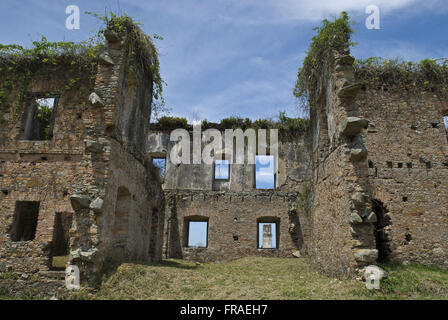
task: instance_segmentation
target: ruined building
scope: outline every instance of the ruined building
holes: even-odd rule
[[[159,131],[151,131],[148,140],[148,155],[155,159],[166,158],[163,188],[165,192],[165,226],[163,254],[169,258],[189,258],[202,261],[223,261],[249,255],[259,255],[277,257],[290,257],[292,252],[301,251],[306,252],[305,239],[309,239],[309,215],[304,211],[298,211],[296,207],[299,195],[306,193],[312,176],[311,163],[305,132],[278,141],[278,159],[271,158],[269,164],[272,168],[271,177],[273,189],[265,189],[257,180],[263,178],[257,173],[261,164],[256,161],[252,164],[248,161],[247,143],[246,139],[244,163],[239,164],[234,162],[219,166],[220,162],[230,151],[223,140],[224,149],[215,150],[215,161],[211,164],[174,164],[171,157],[176,141],[171,141],[169,132],[159,129]],[[190,242],[193,233],[189,231],[194,224],[202,225],[204,230],[201,234],[208,234],[199,247]],[[270,246],[265,245],[268,241],[264,227],[270,228],[271,232]],[[222,131],[223,139],[226,132]]]
[[[284,257],[301,254],[309,257],[312,265],[320,271],[340,276],[352,276],[363,266],[380,261],[408,261],[448,267],[448,141],[442,118],[448,114],[448,95],[423,88],[415,94],[398,86],[382,86],[370,82],[360,84],[348,47],[333,51],[326,62],[328,72],[320,75],[321,88],[316,105],[311,109],[310,128],[278,142],[278,158],[274,160],[273,189],[257,188],[257,164],[219,163],[227,149],[217,152],[213,164],[172,164],[170,156],[174,144],[168,128],[149,129],[153,80],[152,69],[135,63],[135,55],[154,55],[146,37],[137,29],[140,46],[131,47],[130,35],[109,30],[105,33],[108,43],[98,56],[95,68],[73,68],[75,60],[62,59],[50,64],[41,63],[33,74],[7,74],[10,84],[2,101],[2,118],[0,141],[0,268],[28,272],[51,270],[53,257],[70,253],[69,263],[79,266],[83,279],[89,279],[100,271],[107,259],[157,261],[164,257],[218,262],[249,255]],[[52,101],[49,127],[42,124],[38,100]],[[163,178],[153,164],[153,160],[160,160],[164,169]],[[202,230],[201,239],[192,239],[193,230]],[[75,87],[69,85],[72,78],[78,79]]]
[[[23,272],[45,271],[51,269],[53,257],[70,253],[70,264],[79,266],[82,280],[90,279],[100,271],[106,259],[156,261],[161,258],[161,250],[164,198],[157,175],[146,158],[146,143],[152,99],[153,74],[150,69],[136,62],[134,51],[139,56],[154,54],[147,38],[136,27],[134,33],[106,31],[107,44],[95,61],[84,63],[78,55],[57,57],[55,61],[41,62],[32,69],[26,57],[20,62],[26,66],[22,74],[6,73],[11,84],[3,103],[2,120],[0,142],[0,267]],[[45,107],[39,106],[39,99],[45,99],[51,114],[46,132],[42,128],[40,113]]]

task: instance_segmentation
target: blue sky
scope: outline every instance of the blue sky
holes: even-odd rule
[[[156,33],[165,39],[156,42],[160,55],[162,76],[168,84],[164,91],[164,95],[173,115],[183,116],[190,120],[208,119],[212,122],[231,115],[253,118],[274,117],[284,109],[289,116],[300,116],[292,92],[298,68],[301,64],[313,33],[312,29],[324,18],[332,18],[345,9],[356,22],[354,41],[360,43],[351,51],[358,59],[371,56],[400,57],[410,60],[446,57],[448,48],[447,34],[448,26],[448,1],[442,0],[417,1],[413,0],[327,0],[301,1],[297,0],[126,0],[66,1],[62,0],[2,0],[0,6],[0,23],[3,31],[0,36],[0,44],[18,43],[27,46],[44,35],[51,41],[80,41],[86,39],[100,26],[96,19],[83,13],[87,11],[102,13],[104,9],[127,13],[143,24],[143,30],[150,34]],[[371,4],[378,5],[381,11],[381,30],[367,30],[364,23],[367,16],[364,9]],[[80,30],[67,30],[65,26],[65,8],[69,5],[77,5],[81,12]]]
[[[207,232],[208,222],[202,221],[190,221],[189,224],[189,231],[188,246],[191,247],[207,247]]]
[[[226,180],[230,178],[229,176],[230,172],[230,165],[228,160],[215,160],[215,177],[213,178],[220,180]]]
[[[256,155],[256,189],[274,189],[274,156],[270,155]]]
[[[160,174],[163,179],[165,177],[166,163],[166,158],[153,158],[152,161],[153,165],[159,168]]]

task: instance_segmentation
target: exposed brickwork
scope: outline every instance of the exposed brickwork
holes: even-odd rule
[[[169,159],[174,143],[169,140],[169,132],[149,130],[150,106],[152,102],[152,75],[138,66],[133,68],[127,35],[107,35],[107,45],[99,56],[97,72],[79,75],[80,85],[76,89],[64,90],[70,61],[66,61],[34,75],[26,89],[29,94],[59,93],[52,137],[48,140],[24,140],[29,109],[15,110],[20,88],[20,76],[16,77],[5,99],[10,108],[3,114],[0,143],[0,269],[26,273],[45,272],[50,269],[55,231],[56,212],[72,215],[69,237],[70,263],[79,266],[83,280],[92,280],[100,271],[107,259],[157,261],[163,256],[204,261],[223,261],[249,255],[287,257],[308,254],[315,269],[337,276],[348,277],[355,275],[363,267],[384,258],[393,261],[411,261],[448,267],[448,137],[442,119],[448,112],[448,97],[431,92],[414,93],[395,88],[361,86],[355,77],[349,50],[335,51],[328,63],[328,74],[322,74],[320,98],[312,109],[310,131],[279,142],[274,190],[256,190],[255,185],[255,165],[246,163],[230,165],[229,180],[214,180],[214,166],[207,164],[173,164]],[[188,248],[188,221],[208,221],[207,246],[203,248]],[[259,249],[259,222],[274,223],[272,231],[277,243],[276,249]],[[36,208],[36,202],[38,206],[36,233],[32,232],[33,221],[29,222],[26,232],[16,226],[22,208]],[[166,172],[163,182],[151,162],[154,157],[166,157]]]
[[[148,140],[150,144],[147,148],[153,157],[167,157],[164,184],[166,199],[164,253],[166,257],[191,259],[205,261],[220,261],[233,259],[249,255],[258,255],[291,257],[293,252],[299,251],[305,255],[310,237],[309,228],[309,213],[298,205],[298,197],[306,192],[311,175],[311,160],[306,135],[298,136],[292,141],[280,141],[278,145],[278,169],[276,173],[276,188],[272,190],[256,190],[255,185],[255,165],[246,163],[230,165],[229,181],[214,180],[214,165],[200,164],[202,165],[173,164],[170,159],[171,152],[174,145],[170,140],[169,134],[162,132],[151,132]],[[187,228],[189,219],[208,221],[208,248],[188,248],[188,236]],[[258,249],[258,221],[278,222],[278,247],[270,249]]]
[[[443,124],[443,117],[446,113],[447,98],[430,92],[414,93],[396,88],[386,88],[368,85],[363,87],[356,81],[352,67],[353,59],[347,50],[342,52],[334,52],[329,75],[323,80],[324,92],[317,107],[312,112],[311,118],[313,125],[313,197],[310,254],[313,265],[323,272],[340,276],[352,276],[365,265],[375,263],[378,259],[389,261],[412,261],[420,263],[448,266],[446,241],[448,222],[447,218],[446,185],[448,147],[446,131]]]
[[[6,113],[7,127],[2,129],[0,160],[0,261],[4,268],[22,272],[43,272],[51,267],[51,255],[56,213],[68,213],[74,215],[69,233],[70,243],[70,264],[75,264],[80,268],[82,280],[91,280],[101,269],[106,258],[154,261],[161,258],[163,211],[158,209],[164,206],[162,189],[156,173],[147,158],[145,149],[152,94],[152,74],[144,74],[138,66],[131,69],[127,34],[110,40],[105,49],[109,57],[108,62],[99,57],[97,74],[77,75],[82,78],[96,77],[93,85],[86,85],[92,81],[80,81],[80,87],[69,90],[63,90],[66,81],[64,69],[51,70],[51,82],[37,76],[33,78],[27,92],[60,92],[52,139],[42,141],[23,141],[23,122]],[[36,201],[40,202],[35,238],[29,241],[12,241],[10,232],[18,201]],[[19,84],[15,84],[8,96],[10,105],[14,105]],[[120,190],[125,190],[129,195],[126,206],[118,202]],[[123,240],[118,247],[115,235],[119,227],[123,232]]]
[[[430,92],[425,92],[415,95],[392,88],[387,91],[373,87],[368,87],[357,96],[356,101],[359,107],[359,114],[370,121],[365,142],[369,151],[368,158],[371,168],[368,168],[371,197],[381,202],[387,211],[389,221],[385,234],[391,251],[389,257],[392,261],[407,261],[448,266],[448,143],[443,117],[446,113],[447,97],[442,97]]]
[[[183,258],[204,261],[226,261],[249,255],[259,255],[279,257],[290,257],[292,253],[298,250],[306,254],[304,239],[309,239],[309,229],[307,216],[303,213],[299,213],[295,210],[297,193],[290,193],[275,191],[234,192],[204,191],[167,191],[167,226],[164,251],[167,257]],[[208,248],[187,248],[187,224],[189,220],[208,220]],[[269,249],[258,249],[258,221],[278,221],[277,248]]]

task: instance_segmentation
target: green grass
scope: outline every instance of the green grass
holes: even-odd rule
[[[405,266],[399,265],[381,265],[389,274],[389,278],[382,281],[380,290],[368,290],[363,282],[355,280],[340,280],[324,276],[311,269],[306,258],[288,259],[253,257],[248,257],[227,263],[210,263],[198,264],[189,261],[169,259],[157,264],[149,265],[134,263],[125,263],[114,269],[110,269],[103,277],[98,290],[86,288],[72,295],[72,299],[238,299],[448,299],[448,270],[414,265]]]
[[[59,269],[63,269],[65,270],[69,257],[69,255],[65,255],[67,256],[54,256],[52,259],[52,268]]]
[[[397,264],[391,265],[381,265],[389,274],[388,278],[381,281],[380,290],[370,290],[358,291],[359,294],[369,299],[433,299],[448,299],[448,270],[435,267],[426,266],[415,264],[405,265]]]
[[[388,278],[381,281],[380,290],[368,290],[364,282],[357,280],[339,280],[322,275],[311,268],[306,258],[292,259],[253,257],[245,258],[225,263],[208,263],[198,264],[192,261],[169,259],[157,264],[127,263],[117,265],[108,262],[97,288],[83,287],[80,291],[72,292],[68,298],[73,299],[190,299],[194,300],[211,299],[265,299],[269,300],[292,299],[430,299],[448,299],[448,270],[414,264],[406,265],[397,264],[381,265],[389,274]],[[49,299],[44,292],[38,292],[38,288],[24,286],[21,291],[11,295],[9,288],[21,277],[17,274],[12,272],[0,273],[0,299]]]

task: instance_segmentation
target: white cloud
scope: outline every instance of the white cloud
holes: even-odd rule
[[[348,11],[353,18],[366,17],[365,8],[372,4],[380,7],[382,19],[387,17],[391,20],[400,15],[407,17],[414,14],[437,13],[448,11],[448,1],[434,0],[421,1],[413,0],[279,0],[215,0],[211,1],[175,0],[142,1],[138,0],[120,0],[122,7],[131,7],[147,20],[137,19],[144,23],[144,30],[149,33],[156,31],[165,40],[156,43],[160,49],[161,72],[168,85],[165,91],[165,97],[174,114],[189,117],[214,121],[233,115],[255,118],[272,117],[284,109],[292,116],[304,116],[297,111],[295,99],[292,93],[297,70],[305,54],[312,27],[317,25],[322,19],[336,16],[342,11]],[[373,56],[395,57],[400,56],[406,59],[417,60],[435,55],[446,48],[442,44],[437,48],[426,49],[403,41],[382,41],[364,38],[352,51],[357,58]]]
[[[393,10],[400,9],[414,4],[416,0],[346,0],[333,0],[329,1],[323,0],[306,1],[286,0],[281,1],[275,1],[273,6],[277,8],[283,19],[313,21],[319,21],[323,18],[332,15],[336,15],[342,11],[356,11],[360,13],[364,13],[365,9],[368,5],[377,5],[384,14]]]
[[[427,0],[423,2],[415,0],[299,0],[224,0],[202,1],[169,1],[145,2],[138,0],[126,0],[122,3],[129,3],[149,11],[160,11],[180,17],[184,20],[189,20],[198,23],[209,23],[232,24],[253,26],[289,23],[319,22],[324,18],[336,16],[342,11],[346,11],[357,14],[365,14],[365,8],[369,5],[377,5],[380,9],[382,14],[387,14],[393,11],[409,9],[419,12],[427,10],[435,12],[448,11],[448,1],[438,0]]]
[[[431,47],[430,48],[415,44],[408,41],[398,40],[383,40],[379,41],[361,42],[351,50],[353,55],[359,59],[363,59],[374,56],[392,59],[398,58],[407,61],[417,61],[428,58],[435,59],[445,57],[448,50],[448,44],[443,44],[438,48]]]

